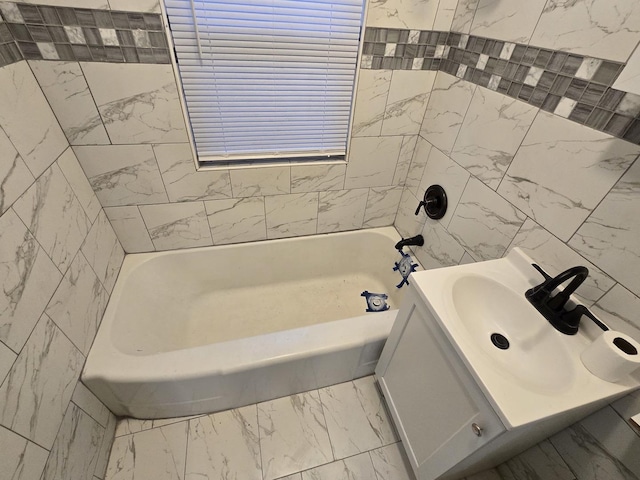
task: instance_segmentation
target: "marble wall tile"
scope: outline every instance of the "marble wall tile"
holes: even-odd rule
[[[258,419],[260,431],[260,445],[262,457],[262,464],[264,480],[270,480],[330,462],[334,459],[329,438],[318,391],[311,391],[258,404]],[[294,450],[296,455],[290,455]]]
[[[80,64],[84,73],[91,92],[95,100],[112,144],[169,143],[188,142],[188,138],[176,83],[171,65],[135,64],[119,64],[93,62]]]
[[[88,354],[106,306],[109,296],[82,253],[79,252],[65,274],[63,279],[46,309],[46,313],[85,356]]]
[[[252,405],[247,407],[230,410],[197,418],[189,422],[189,447],[186,466],[186,480],[192,480],[207,478],[235,478],[247,480],[262,480],[262,476],[257,411],[256,405]],[[224,449],[219,447],[224,444]]]
[[[267,238],[271,239],[316,234],[318,211],[318,193],[302,193],[297,194],[269,196],[265,197],[265,210],[266,216]]]
[[[360,137],[351,139],[350,157],[346,172],[345,183],[345,189],[391,185],[399,156],[403,140],[403,136],[394,136],[392,137]]]
[[[123,11],[146,12],[151,12],[160,13],[160,0],[136,0],[132,2],[131,0],[109,0],[109,4],[112,10]]]
[[[551,275],[555,276],[563,271],[576,265],[585,265],[589,270],[589,276],[576,292],[577,297],[588,306],[592,305],[614,286],[615,282],[603,272],[532,220],[527,218],[520,230],[512,242],[508,250],[509,251],[516,247],[520,248],[541,266]]]
[[[68,408],[58,434],[51,451],[41,480],[81,480],[89,478],[93,475],[104,433],[104,428],[71,401]]]
[[[63,276],[11,208],[0,217],[0,278],[2,282],[2,295],[0,295],[0,340],[16,352],[20,352]]]
[[[96,9],[109,9],[109,4],[107,0],[26,0],[22,3],[32,4],[47,5],[67,7],[93,8]]]
[[[498,193],[563,241],[568,240],[640,153],[640,147],[545,112],[539,112],[498,189]]]
[[[382,135],[414,135],[419,133],[424,115],[437,72],[433,71],[416,71],[394,70],[392,77],[387,99],[382,127]]]
[[[637,46],[635,50],[620,74],[611,87],[622,91],[634,93],[640,95],[640,48]]]
[[[546,480],[574,480],[574,475],[564,462],[558,453],[547,439],[514,457],[506,462],[515,479],[543,478]]]
[[[212,245],[212,239],[203,202],[178,203],[157,205],[143,205],[139,207],[141,214],[149,232],[150,237],[156,250],[168,250]]]
[[[14,480],[24,480],[39,479],[47,461],[48,451],[3,427],[0,427],[0,447],[2,451],[2,458],[0,461],[0,465],[2,469],[3,478]]]
[[[364,480],[375,479],[375,473],[371,458],[368,453],[364,453],[355,456],[334,462],[302,472],[301,476],[302,480]]]
[[[458,0],[454,15],[452,22],[451,30],[457,32],[468,34],[470,31],[473,20],[479,1],[480,0]]]
[[[170,201],[174,202],[194,200],[208,200],[228,198],[232,197],[231,190],[230,176],[227,170],[203,171],[196,171],[191,148],[188,143],[182,144],[166,144],[154,145],[153,148],[167,193]]]
[[[115,233],[104,212],[101,212],[88,234],[81,248],[83,254],[95,272],[98,278],[110,295],[120,270],[124,257],[124,252]]]
[[[404,183],[405,187],[411,192],[413,196],[422,198],[422,195],[418,192],[425,168],[429,158],[433,146],[421,137],[418,138],[410,165],[408,169],[406,179]]]
[[[402,187],[374,187],[369,189],[363,224],[363,228],[367,228],[380,227],[392,225],[395,219],[402,193]]]
[[[46,448],[51,448],[80,374],[84,359],[82,355],[47,316],[43,315],[30,337],[0,389],[0,423],[27,438]]]
[[[440,0],[439,2],[437,14],[434,22],[433,29],[439,31],[448,31],[452,30],[452,24],[453,20],[458,4],[458,0]]]
[[[290,167],[267,167],[263,168],[239,169],[230,171],[233,196],[235,198],[285,194],[290,193]]]
[[[398,160],[394,174],[392,184],[398,186],[404,186],[407,178],[407,176],[411,163],[419,136],[416,135],[412,136],[405,136],[402,143]]]
[[[638,240],[640,233],[640,220],[637,215],[640,204],[640,161],[636,161],[616,184],[570,240],[569,245],[636,294],[640,296],[640,280],[637,273],[640,266],[640,244]]]
[[[107,428],[111,414],[107,407],[81,382],[78,381],[72,396],[72,402],[90,416],[103,427]]]
[[[527,43],[531,37],[547,0],[518,0],[506,2],[498,0],[479,0],[471,28],[470,34],[520,43]],[[533,45],[539,45],[533,41]]]
[[[392,71],[388,70],[378,70],[360,69],[358,73],[358,80],[352,126],[352,137],[369,136],[379,136],[381,132],[385,109],[392,76]]]
[[[477,87],[452,150],[451,158],[464,167],[471,173],[495,190],[498,186],[502,178],[535,118],[538,108],[484,88]]]
[[[108,218],[123,248],[126,253],[134,253],[155,251],[155,249],[141,215],[138,206],[124,206],[122,207],[106,207],[104,211]]]
[[[368,189],[364,188],[359,189],[324,192],[319,192],[318,219],[318,233],[327,233],[348,230],[358,229],[362,227],[368,194]]]
[[[526,218],[524,214],[477,179],[471,178],[466,187],[447,230],[477,259],[486,260],[501,258],[515,236]]]
[[[373,0],[369,3],[365,25],[375,27],[400,28],[408,29],[425,30],[432,29],[436,15],[438,6],[438,2],[433,0],[422,1],[418,0]]]
[[[3,67],[0,71],[0,126],[5,132],[33,175],[37,177],[45,171],[65,149],[68,145],[67,141],[40,88],[26,62],[19,62]]]
[[[414,478],[409,461],[400,443],[396,443],[371,451],[370,453],[377,479],[382,480],[411,480]]]
[[[476,87],[475,85],[442,72],[438,72],[430,97],[428,106],[422,124],[420,132],[421,136],[445,153],[450,153],[471,100]]]
[[[94,478],[104,479],[106,475],[107,465],[111,449],[114,439],[115,430],[117,421],[115,415],[109,412],[107,424],[105,428],[105,432],[103,436],[103,440],[99,452],[94,473],[95,477]]]
[[[416,196],[422,199],[428,187],[435,184],[440,185],[445,189],[447,197],[447,210],[444,216],[439,220],[427,219],[427,223],[432,224],[439,224],[445,227],[448,226],[454,214],[459,201],[470,177],[469,172],[448,157],[435,147],[430,150]]]
[[[614,330],[620,331],[627,334],[640,342],[640,321],[637,314],[640,307],[640,299],[619,284],[616,284],[613,288],[602,297],[592,308],[592,312],[601,319]]]
[[[80,66],[77,62],[66,62],[42,60],[28,62],[39,84],[71,145],[88,145],[109,144],[110,141]]]
[[[266,239],[266,230],[264,200],[263,196],[251,198],[204,201],[214,245],[254,241]]]
[[[465,252],[460,262],[460,265],[474,263],[477,261],[467,252]]]
[[[75,194],[56,163],[41,175],[37,180],[14,204],[15,211],[36,238],[45,251],[62,272],[66,270],[75,256],[91,225]]]
[[[84,146],[74,147],[74,151],[86,175],[98,198],[103,206],[118,206],[123,205],[165,203],[168,199],[152,147],[148,145],[111,145],[109,146]]]
[[[188,422],[181,422],[167,426],[117,438],[113,443],[111,458],[119,461],[109,461],[106,477],[110,480],[130,480],[135,478],[161,480],[185,480],[186,453]]]
[[[93,223],[101,209],[101,205],[79,163],[75,154],[71,148],[67,148],[63,154],[58,158],[57,163],[62,172],[75,194],[86,214],[89,220]]]
[[[620,0],[615,3],[615,9],[608,0],[581,0],[577,1],[557,0],[548,0],[531,39],[531,45],[572,52],[588,56],[626,62],[637,44],[640,31],[640,5],[634,0]]]
[[[445,228],[441,225],[427,222],[422,231],[425,242],[424,246],[414,248],[414,252],[420,263],[424,269],[438,268],[460,264],[462,258],[465,253],[464,249],[453,236],[449,234]]]
[[[13,203],[18,198],[19,198],[34,181],[34,178],[22,158],[15,149],[2,129],[0,127],[0,156],[3,160],[0,164],[0,215],[6,211]]]
[[[415,236],[421,232],[425,224],[427,217],[422,208],[416,216],[415,213],[420,201],[412,194],[407,187],[403,190],[394,225],[400,234],[404,237]]]
[[[369,376],[353,381],[320,389],[319,393],[331,442],[333,453],[336,459],[341,459],[379,447],[398,442],[381,399],[376,389],[373,376]]]
[[[302,193],[332,190],[340,190],[344,188],[344,181],[347,165],[342,163],[340,164],[318,165],[291,165],[291,193]]]

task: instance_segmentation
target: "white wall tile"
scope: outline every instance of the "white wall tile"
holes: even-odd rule
[[[0,71],[0,126],[5,132],[33,175],[37,177],[49,167],[68,145],[67,141],[40,88],[26,62],[19,62],[3,67]]]
[[[11,208],[0,219],[0,278],[2,282],[2,295],[0,295],[0,340],[18,353],[24,345],[63,276]]]
[[[2,129],[0,127],[0,156],[3,160],[0,164],[0,185],[3,185],[0,189],[0,215],[6,211],[21,194],[34,182],[34,178],[22,158],[15,149]]]
[[[362,227],[368,194],[368,189],[364,188],[359,189],[324,192],[319,192],[318,223],[318,233],[327,233],[348,230],[358,229]]]
[[[36,181],[14,204],[14,209],[21,219],[33,234],[49,256],[62,272],[66,270],[75,256],[91,225],[89,220],[73,191],[56,163],[45,172]]]
[[[619,284],[617,284],[593,306],[592,312],[608,325],[611,329],[623,332],[640,342],[640,319],[638,319],[638,313],[640,306],[640,299]]]
[[[110,138],[112,144],[167,143],[187,142],[188,140],[177,88],[171,65],[133,64],[120,64],[93,62],[88,63],[82,62],[81,66]]]
[[[268,167],[264,168],[255,168],[231,170],[231,185],[234,198],[259,196],[266,195],[274,195],[290,193],[290,167]]]
[[[299,193],[314,192],[330,190],[340,190],[344,188],[344,181],[346,170],[346,164],[332,164],[328,165],[291,165],[291,193]]]
[[[113,206],[139,204],[166,203],[168,199],[151,145],[111,145],[107,146],[82,146],[74,147],[74,151],[83,169],[98,198],[103,206]]]
[[[634,93],[640,95],[640,47],[637,47],[629,59],[626,65],[612,86],[613,88],[624,91]]]
[[[457,6],[454,15],[452,22],[451,30],[460,33],[469,34],[473,20],[479,1],[480,0],[458,0]]]
[[[420,137],[418,138],[411,162],[409,166],[404,184],[414,197],[421,196],[418,191],[430,153],[433,147],[429,142]]]
[[[433,71],[417,71],[393,70],[382,126],[382,135],[413,135],[419,133],[421,125],[437,72]]]
[[[449,225],[449,231],[476,259],[487,260],[500,258],[504,253],[515,236],[526,218],[524,214],[481,182],[472,177],[467,184],[459,203]]]
[[[123,207],[106,207],[104,211],[108,218],[123,248],[126,253],[134,253],[155,251],[155,249],[141,215],[138,206],[125,206]]]
[[[170,201],[175,202],[193,200],[208,200],[230,198],[231,194],[230,176],[228,170],[196,171],[191,148],[188,143],[183,144],[166,144],[154,145],[153,148],[167,193]]]
[[[470,34],[520,43],[527,43],[531,37],[547,0],[513,0],[506,2],[499,0],[479,0],[471,28]],[[532,45],[539,45],[533,41]]]
[[[449,153],[453,146],[476,87],[475,85],[442,72],[438,72],[421,128],[420,133],[425,139],[445,153]]]
[[[145,12],[151,12],[160,13],[160,5],[159,0],[109,0],[109,4],[112,10],[124,11]],[[94,0],[97,1],[103,1],[101,0]]]
[[[79,163],[75,154],[71,148],[67,148],[63,154],[58,158],[57,163],[62,172],[85,212],[89,220],[93,223],[101,209],[101,205]]]
[[[70,7],[88,8],[103,9],[109,9],[109,4],[107,0],[27,0],[23,3],[34,4],[38,4],[55,6]]]
[[[414,153],[417,141],[419,137],[417,135],[413,136],[405,136],[402,143],[399,156],[392,183],[397,186],[404,186]]]
[[[318,193],[302,193],[297,194],[270,196],[265,197],[265,208],[266,216],[267,238],[271,239],[314,234],[316,233],[318,211]]]
[[[539,112],[498,189],[500,194],[537,222],[562,240],[567,241],[602,199],[640,152],[640,147],[545,112]]]
[[[395,219],[403,189],[402,187],[374,187],[369,189],[363,225],[363,228],[367,228],[380,227],[392,225]]]
[[[88,234],[81,248],[83,254],[93,269],[107,291],[110,295],[120,270],[124,257],[124,252],[111,225],[104,212],[101,212]]]
[[[407,29],[427,30],[432,29],[436,15],[439,1],[431,0],[422,1],[418,0],[373,0],[369,3],[366,21],[366,25],[372,27],[402,28]]]
[[[440,0],[438,7],[438,9],[434,23],[433,29],[440,31],[447,31],[452,30],[452,24],[453,20],[458,4],[458,0]]]
[[[143,205],[139,207],[142,216],[149,232],[150,237],[157,250],[165,250],[213,245],[211,235],[203,202],[185,202],[181,203],[154,205]]]
[[[495,190],[498,186],[534,119],[539,109],[525,103],[481,87],[477,87],[452,150],[451,158],[464,167],[471,173]]]
[[[392,75],[392,71],[386,70],[377,70],[361,69],[358,73],[358,81],[353,118],[352,133],[353,137],[364,136],[378,136],[381,132],[383,118]]]
[[[414,247],[414,252],[421,265],[424,269],[439,268],[449,266],[458,265],[465,253],[464,249],[453,236],[449,234],[445,228],[439,224],[426,223],[422,231],[425,242],[424,247]]]
[[[640,6],[636,0],[617,0],[613,9],[609,0],[581,0],[575,1],[549,0],[540,17],[531,40],[531,45],[572,52],[588,56],[626,62],[637,44],[640,31]]]
[[[254,241],[266,239],[265,207],[263,197],[248,197],[250,198],[204,201],[214,245]]]
[[[419,200],[412,194],[408,188],[405,188],[402,194],[394,225],[401,235],[401,236],[406,237],[415,236],[421,232],[427,219],[424,209],[420,209],[417,216],[415,212],[419,204]]]
[[[403,136],[394,136],[392,137],[361,137],[352,139],[345,179],[345,189],[391,185],[392,183],[403,140]]]
[[[0,427],[0,449],[2,452],[2,473],[4,478],[15,480],[28,480],[40,478],[41,474],[44,469],[48,454],[48,451],[3,427]]]
[[[47,316],[43,315],[30,337],[0,389],[0,423],[27,438],[46,448],[50,448],[53,444],[75,386],[80,374],[84,359],[82,355]]]
[[[30,66],[68,140],[71,145],[86,145],[109,144],[110,141],[80,66],[77,62],[43,61],[29,61]]]

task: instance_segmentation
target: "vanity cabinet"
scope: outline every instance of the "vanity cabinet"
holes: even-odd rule
[[[397,318],[387,341],[376,369],[376,376],[408,456],[418,480],[428,480],[447,477],[446,473],[506,431],[504,426],[481,391],[438,324],[420,299],[411,283]]]

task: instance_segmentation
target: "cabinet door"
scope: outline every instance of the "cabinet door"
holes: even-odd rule
[[[440,328],[423,306],[415,303],[416,295],[410,295],[400,312],[376,372],[384,394],[412,465],[420,479],[435,479],[502,432],[504,427],[492,409]],[[481,430],[474,431],[476,424]]]

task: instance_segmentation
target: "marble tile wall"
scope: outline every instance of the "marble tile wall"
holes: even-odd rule
[[[79,380],[84,361],[94,338],[123,259],[124,252],[101,206],[27,62],[21,61],[0,68],[0,281],[3,287],[0,296],[0,457],[0,477],[23,480],[103,479],[115,428],[115,417]]]

